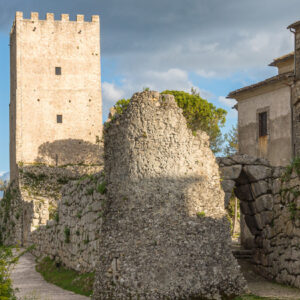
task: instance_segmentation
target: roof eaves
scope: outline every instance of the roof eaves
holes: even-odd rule
[[[251,85],[247,86],[231,92],[228,94],[226,98],[233,98],[237,95],[247,91],[253,90],[265,85],[273,84],[273,83],[282,81],[294,77],[294,72],[287,72],[282,74],[281,74],[268,78],[267,79]]]

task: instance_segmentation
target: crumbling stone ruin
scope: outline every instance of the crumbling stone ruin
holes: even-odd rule
[[[134,94],[127,110],[121,115],[115,115],[105,130],[105,171],[107,183],[107,195],[108,207],[102,229],[102,240],[99,250],[99,262],[95,284],[94,299],[189,299],[193,297],[204,299],[219,299],[241,294],[244,290],[245,282],[240,272],[239,267],[231,252],[231,243],[229,224],[224,207],[224,194],[221,187],[218,167],[209,146],[207,134],[200,132],[195,137],[187,127],[185,119],[172,96],[147,91]]]
[[[44,165],[23,165],[19,164],[17,171],[17,177],[10,185],[1,201],[0,210],[1,242],[5,244],[17,244],[25,246],[32,244],[31,234],[45,225],[50,221],[56,219],[58,215],[58,206],[61,200],[63,194],[62,187],[71,181],[75,180],[80,181],[92,174],[99,172],[104,168],[100,165],[96,166],[88,166],[72,165],[61,167],[48,166]]]

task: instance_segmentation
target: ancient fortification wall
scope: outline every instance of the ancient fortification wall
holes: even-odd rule
[[[101,232],[102,225],[106,203],[106,199],[105,194],[106,190],[103,173],[96,173],[98,174],[84,176],[78,180],[71,181],[62,188],[62,198],[58,205],[57,214],[53,220],[48,220],[46,226],[41,226],[30,234],[30,243],[35,245],[33,252],[37,257],[42,257],[47,256],[75,270],[82,272],[90,272],[95,271],[96,263],[99,258],[99,249],[102,241]]]
[[[0,209],[0,224],[2,231],[1,241],[5,244],[17,244],[26,246],[32,244],[31,237],[31,233],[40,228],[41,226],[46,225],[48,220],[54,220],[58,212],[58,205],[61,201],[62,195],[62,187],[72,180],[78,180],[102,170],[103,166],[82,166],[74,165],[63,167],[53,167],[41,165],[18,166],[18,176],[10,185],[1,202]]]
[[[108,208],[102,228],[102,240],[99,251],[100,259],[95,284],[94,299],[180,299],[194,297],[202,297],[206,299],[213,299],[240,294],[244,288],[245,284],[236,261],[232,256],[229,226],[224,207],[224,194],[221,188],[218,167],[209,146],[207,134],[199,133],[195,137],[187,127],[185,119],[172,96],[148,91],[134,94],[126,112],[119,116],[115,116],[105,130],[105,171],[107,183],[107,194]]]
[[[292,285],[300,288],[300,276],[299,272],[300,260],[300,181],[299,177],[300,171],[299,162],[294,163],[287,168],[271,167],[266,160],[253,158],[246,155],[238,155],[232,157],[219,159],[219,163],[223,178],[222,185],[226,194],[227,200],[235,186],[235,194],[240,200],[241,211],[245,218],[246,223],[252,234],[253,240],[254,261],[258,272],[264,276],[277,282]],[[249,241],[244,241],[249,245]]]
[[[102,136],[102,110],[100,64],[100,31],[99,16],[93,16],[91,21],[85,21],[83,15],[78,15],[76,21],[69,21],[69,15],[63,14],[60,20],[55,20],[53,14],[48,13],[45,20],[39,19],[38,13],[31,13],[31,19],[23,19],[23,13],[17,11],[15,21],[12,28],[10,41],[11,47],[11,90],[10,113],[10,134],[11,178],[15,180],[18,162],[33,163],[37,162],[52,165],[81,164],[98,164],[99,150],[98,145]]]

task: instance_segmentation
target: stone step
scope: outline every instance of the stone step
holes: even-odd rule
[[[249,260],[253,259],[253,250],[243,249],[239,248],[241,249],[233,249],[232,252],[235,258],[238,259],[245,259]]]

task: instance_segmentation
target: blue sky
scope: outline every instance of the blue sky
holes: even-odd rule
[[[1,95],[0,106],[0,141],[0,173],[9,170],[9,133],[8,116],[9,94],[9,32],[16,10],[23,11],[26,18],[30,16],[30,11],[39,11],[41,19],[45,17],[46,12],[54,12],[58,20],[61,13],[69,13],[73,20],[76,14],[85,14],[88,21],[92,14],[99,14],[101,19],[101,48],[103,111],[103,118],[106,119],[110,107],[121,97],[129,98],[135,91],[140,91],[145,87],[160,91],[170,89],[190,91],[191,87],[196,88],[204,98],[228,111],[227,123],[224,132],[237,122],[237,112],[231,109],[235,101],[225,98],[229,92],[276,74],[276,69],[266,66],[275,58],[293,50],[293,35],[285,28],[291,23],[300,19],[300,0],[186,0],[155,0],[151,1],[141,0],[54,0],[50,1],[40,0],[0,0],[0,91]]]

